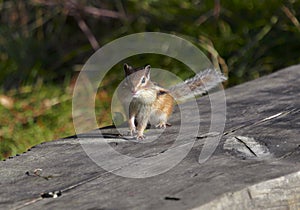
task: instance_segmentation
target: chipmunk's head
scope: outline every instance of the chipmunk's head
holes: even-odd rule
[[[140,91],[147,89],[151,83],[150,76],[150,69],[151,69],[150,65],[146,65],[145,67],[135,68],[132,67],[125,63],[124,66],[124,68],[126,79],[131,89],[132,93],[134,96],[139,94]]]

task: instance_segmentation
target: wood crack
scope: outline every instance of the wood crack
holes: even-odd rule
[[[253,123],[249,123],[239,126],[228,131],[223,133],[224,136],[228,135],[228,134],[236,132],[236,131],[244,128],[253,127],[259,125],[268,121],[275,120],[273,119],[281,118],[292,113],[295,113],[293,114],[300,112],[300,109],[297,109],[295,108],[287,111],[283,111],[278,113],[262,119]]]
[[[258,157],[256,153],[253,151],[249,145],[248,146],[246,141],[245,143],[242,139],[235,136],[234,138],[244,145],[250,152],[251,153],[256,157]]]

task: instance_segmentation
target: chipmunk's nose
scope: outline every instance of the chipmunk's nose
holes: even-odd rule
[[[132,88],[131,91],[133,95],[137,93],[135,92],[137,92],[135,88]]]

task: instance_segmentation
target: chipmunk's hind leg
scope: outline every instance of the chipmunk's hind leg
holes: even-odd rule
[[[154,127],[164,129],[166,128],[166,123],[162,122],[159,123]]]
[[[165,113],[159,110],[154,110],[156,111],[152,112],[150,121],[151,123],[151,124],[155,125],[156,128],[161,128],[165,129],[167,125],[170,125],[167,122],[168,117],[167,116]]]
[[[159,123],[154,127],[159,128],[165,129],[168,125],[168,127],[173,125],[169,124],[171,123],[165,122],[161,122]]]

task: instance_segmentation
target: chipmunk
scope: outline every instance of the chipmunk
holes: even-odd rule
[[[168,90],[159,86],[150,80],[150,72],[151,68],[149,64],[144,67],[134,68],[124,63],[124,67],[126,82],[123,88],[124,92],[120,93],[119,97],[126,97],[129,101],[129,116],[128,122],[130,130],[130,134],[133,135],[137,132],[137,140],[146,138],[143,134],[148,122],[160,128],[166,128],[168,119],[172,113],[175,102],[182,101],[195,96],[202,95],[211,89],[227,79],[223,74],[213,69],[208,69],[195,75],[195,76],[179,84],[172,87]],[[131,90],[132,97],[123,95],[129,93],[128,89]],[[135,122],[137,126],[136,128]]]

